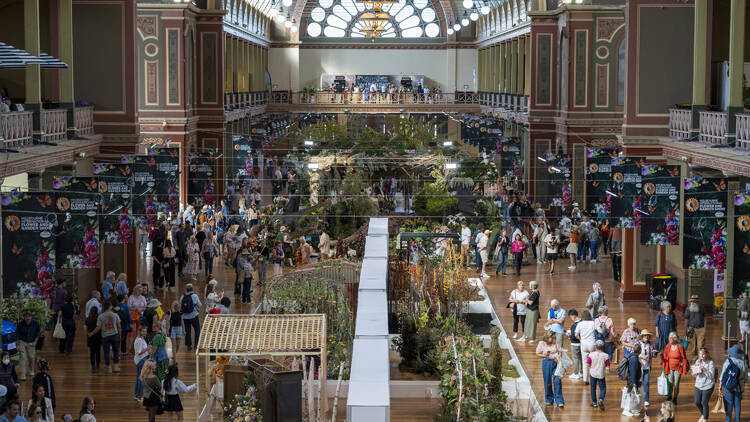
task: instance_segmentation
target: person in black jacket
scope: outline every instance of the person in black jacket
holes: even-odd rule
[[[38,358],[37,365],[39,371],[33,378],[31,391],[36,391],[38,386],[42,386],[45,391],[45,397],[50,398],[52,404],[52,408],[56,409],[56,399],[54,385],[50,375],[49,374],[49,364],[47,360],[43,358]]]
[[[636,392],[640,390],[642,383],[642,370],[639,358],[641,351],[641,346],[639,342],[633,346],[633,353],[627,358],[628,366],[628,371],[627,388],[628,392]],[[632,412],[631,409],[624,409],[622,415],[630,417],[639,415],[638,413]]]

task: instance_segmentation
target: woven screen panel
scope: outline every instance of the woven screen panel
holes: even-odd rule
[[[205,319],[202,326],[198,346],[198,351],[221,350],[231,352],[273,353],[312,351],[321,350],[325,345],[325,314],[289,314],[287,315],[208,315]]]

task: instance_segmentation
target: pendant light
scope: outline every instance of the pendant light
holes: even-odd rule
[[[470,21],[469,20],[467,11],[465,9],[463,16],[461,20],[461,25],[465,27],[468,26]]]
[[[297,32],[298,28],[298,27],[296,23],[296,19],[294,19],[293,18],[292,23],[290,27],[290,30],[292,33]]]
[[[480,10],[482,15],[486,15],[490,13],[490,8],[487,4],[486,2],[483,2]]]
[[[290,7],[292,4],[292,0],[282,0],[282,5],[286,7]]]
[[[447,34],[449,35],[453,35],[454,31],[455,32],[453,28],[451,27],[450,26],[447,30]]]
[[[277,15],[276,16],[276,21],[280,24],[282,24],[285,20],[286,19],[283,13],[283,6],[281,6],[278,11]]]
[[[478,9],[477,11],[476,5],[472,10],[470,14],[470,17],[471,21],[477,21],[479,16]]]
[[[463,0],[462,4],[465,9],[468,9],[472,7],[473,5],[473,0]]]
[[[458,32],[461,28],[461,26],[458,20],[456,20],[455,24],[453,26],[454,31]]]

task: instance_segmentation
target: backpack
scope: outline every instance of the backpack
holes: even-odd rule
[[[600,341],[604,341],[607,339],[608,335],[608,330],[605,325],[606,324],[600,323],[596,328],[594,332],[595,341],[602,340]],[[600,334],[600,330],[604,332]]]
[[[194,302],[192,298],[192,293],[187,293],[182,296],[181,301],[181,313],[184,314],[189,314],[193,312],[194,312]]]
[[[617,369],[617,373],[620,380],[628,380],[629,376],[629,362],[628,358],[623,358],[619,363]]]
[[[728,358],[728,363],[726,369],[725,369],[721,379],[721,385],[730,391],[734,391],[734,389],[739,385],[740,368],[733,362],[732,358]]]

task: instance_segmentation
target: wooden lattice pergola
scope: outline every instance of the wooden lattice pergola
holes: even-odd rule
[[[260,314],[256,315],[244,314],[210,314],[204,319],[199,340],[195,350],[196,358],[196,371],[197,395],[200,390],[199,358],[204,355],[208,371],[210,357],[223,356],[249,357],[254,356],[319,356],[321,364],[319,374],[323,377],[327,374],[326,351],[326,316],[322,314]],[[324,405],[327,410],[326,380],[322,379],[320,385]]]

